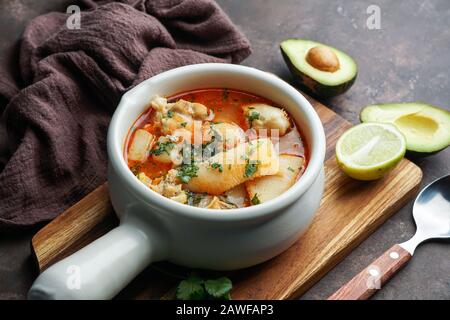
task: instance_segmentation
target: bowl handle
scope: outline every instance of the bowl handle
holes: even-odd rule
[[[111,299],[125,287],[132,279],[152,262],[162,259],[161,254],[161,242],[151,231],[140,228],[138,223],[134,223],[130,221],[125,221],[119,226],[77,252],[49,267],[36,279],[28,293],[28,299]]]

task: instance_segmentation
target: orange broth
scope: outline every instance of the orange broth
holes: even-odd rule
[[[184,92],[168,97],[168,102],[175,102],[181,99],[191,102],[200,103],[213,110],[215,115],[212,122],[233,122],[239,125],[245,131],[249,129],[243,113],[242,106],[254,103],[264,103],[273,106],[277,106],[272,101],[252,94],[240,91],[228,89],[212,88],[214,89],[202,89]],[[152,161],[151,156],[144,163],[140,163],[127,159],[127,155],[130,143],[134,137],[134,134],[137,129],[144,129],[158,137],[160,134],[153,124],[153,110],[149,107],[136,121],[130,131],[126,140],[126,146],[124,151],[124,155],[130,169],[134,172],[137,170],[142,171],[151,179],[159,177],[165,174],[172,168],[172,164],[166,164]],[[302,137],[301,132],[291,118],[292,130],[296,130],[300,138],[297,154],[305,159],[302,172],[307,165],[308,157],[307,147],[305,141]],[[283,153],[282,149],[279,153]]]

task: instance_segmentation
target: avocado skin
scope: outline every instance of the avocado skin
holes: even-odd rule
[[[413,151],[407,150],[405,156],[407,158],[411,160],[417,160],[429,157],[434,155],[440,152],[446,148],[444,148],[439,150],[431,152],[423,152]]]
[[[331,86],[323,85],[307,75],[303,73],[294,66],[290,59],[280,46],[280,48],[283,58],[289,69],[294,78],[298,81],[301,87],[310,93],[318,97],[329,98],[337,96],[344,93],[351,88],[356,80],[358,74],[356,73],[352,80],[342,84],[335,86]]]

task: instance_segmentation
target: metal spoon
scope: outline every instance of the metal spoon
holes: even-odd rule
[[[409,240],[403,243],[395,245],[378,258],[372,264],[362,271],[327,299],[330,300],[360,300],[367,299],[375,293],[383,285],[402,267],[410,260],[417,246],[425,240],[441,238],[450,238],[450,174],[438,179],[431,183],[422,190],[417,197],[414,203],[413,210],[413,215],[417,228],[415,235]]]

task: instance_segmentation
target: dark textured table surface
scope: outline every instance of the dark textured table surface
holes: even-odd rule
[[[400,1],[380,0],[341,0],[337,1],[299,0],[217,0],[221,6],[244,32],[252,43],[254,53],[244,64],[275,73],[291,83],[292,79],[281,57],[278,46],[281,41],[290,37],[301,37],[314,39],[345,50],[357,60],[360,69],[358,80],[351,90],[343,96],[324,102],[349,121],[357,123],[360,109],[365,105],[378,102],[415,101],[419,100],[450,109],[450,0],[404,0]],[[450,243],[445,241],[437,242],[433,241],[421,245],[408,265],[373,298],[375,299],[450,299]],[[414,232],[415,228],[411,215],[412,201],[390,219],[301,298],[306,299],[324,299],[392,245],[407,240]],[[31,230],[19,235],[0,235],[0,299],[23,299],[36,274],[30,255],[30,239],[37,230]],[[0,0],[0,63],[14,70],[16,65],[10,62],[17,49],[16,41],[30,18],[51,10],[62,10],[75,1],[57,0]],[[450,147],[444,151],[429,157],[414,160],[424,172],[423,186],[441,175],[450,174]],[[368,5],[377,4],[381,10],[381,30],[369,30],[366,25]]]

